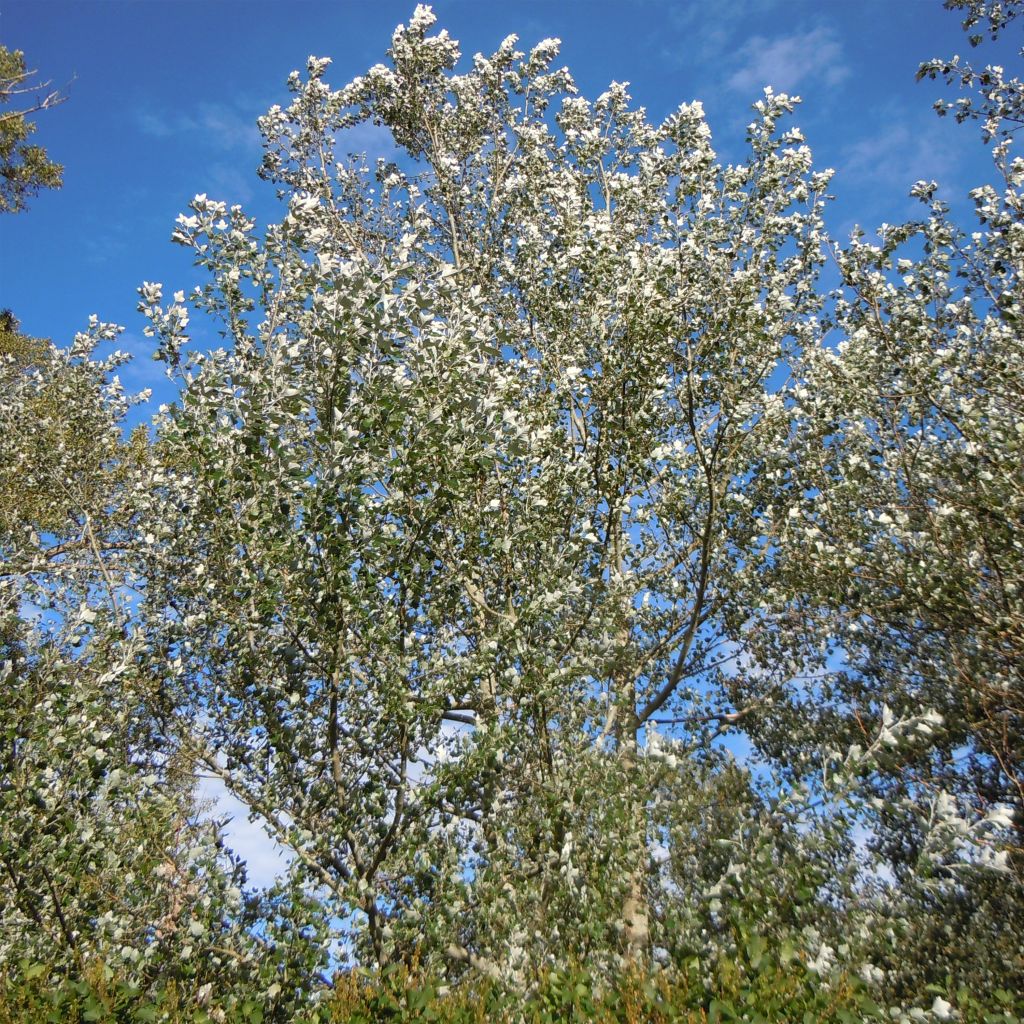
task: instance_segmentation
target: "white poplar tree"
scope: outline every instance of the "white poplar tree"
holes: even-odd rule
[[[322,81],[327,61],[310,59],[308,79],[292,78],[293,103],[264,117],[265,174],[281,185],[289,213],[260,240],[243,212],[198,196],[175,235],[211,273],[210,283],[165,305],[159,285],[144,286],[142,305],[183,385],[181,402],[162,418],[159,447],[165,459],[147,617],[172,704],[195,751],[297,856],[296,865],[343,910],[359,908],[367,947],[380,964],[415,942],[495,974],[510,945],[533,964],[553,949],[605,948],[635,958],[649,949],[657,874],[647,856],[660,826],[654,793],[666,788],[668,804],[691,796],[697,775],[715,776],[713,741],[748,715],[742,676],[749,666],[779,683],[820,652],[796,649],[765,611],[763,589],[789,505],[785,465],[795,352],[818,343],[821,213],[829,172],[816,172],[799,130],[781,127],[795,101],[769,92],[756,106],[746,163],[719,165],[699,103],[686,105],[655,126],[616,83],[592,104],[580,98],[550,39],[523,55],[512,38],[459,75],[457,46],[423,7],[393,36],[390,61],[335,92]],[[333,136],[368,120],[387,126],[405,155],[372,170],[339,159]],[[220,317],[228,347],[182,358],[190,308]]]

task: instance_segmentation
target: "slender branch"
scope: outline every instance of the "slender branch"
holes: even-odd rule
[[[702,612],[705,598],[709,569],[712,527],[716,505],[713,490],[705,526],[701,555],[701,567],[697,593],[689,624],[673,669],[665,684],[637,716],[639,724],[642,724],[660,709],[672,695],[681,680],[689,654],[699,626],[703,623]]]

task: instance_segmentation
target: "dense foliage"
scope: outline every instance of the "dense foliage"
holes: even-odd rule
[[[0,213],[20,212],[26,209],[28,200],[44,188],[59,188],[62,183],[62,166],[50,160],[45,148],[28,141],[37,128],[27,115],[51,108],[66,98],[57,90],[49,90],[49,83],[37,83],[33,81],[36,72],[27,69],[23,52],[0,46]]]
[[[977,224],[961,229],[931,182],[915,183],[922,219],[836,245],[824,228],[829,179],[790,120],[797,99],[767,91],[756,107],[744,162],[722,165],[698,102],[653,125],[617,83],[592,103],[580,97],[552,39],[520,53],[514,36],[460,74],[458,46],[422,6],[393,36],[388,63],[333,91],[322,58],[288,80],[293,100],[263,117],[264,177],[277,184],[288,213],[261,234],[241,209],[198,195],[174,232],[207,276],[189,295],[145,282],[139,304],[180,397],[127,438],[119,355],[95,355],[119,330],[96,320],[67,350],[23,336],[9,315],[0,332],[0,950],[8,1019],[397,1020],[1017,1020],[1024,983],[1024,549],[1024,341],[1020,332],[1024,161],[1011,152],[1022,87],[999,70],[932,61],[920,73],[980,87],[956,116],[983,120],[997,175],[973,193]],[[242,801],[290,858],[279,885],[252,891],[195,785],[211,777]],[[368,121],[388,128],[402,155],[371,167],[334,151],[347,130]],[[226,345],[203,353],[187,345],[191,317],[217,322]],[[999,32],[1017,7],[960,3]],[[834,290],[821,282],[830,259],[842,278]]]

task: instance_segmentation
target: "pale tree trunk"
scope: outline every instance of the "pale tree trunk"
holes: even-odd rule
[[[647,856],[647,843],[644,799],[634,786],[637,763],[637,738],[638,726],[631,699],[630,712],[621,732],[619,754],[627,789],[627,815],[626,826],[629,852],[636,859],[630,868],[630,874],[622,906],[620,922],[624,956],[630,961],[637,961],[645,957],[649,944],[649,910],[644,890]],[[632,699],[632,684],[630,680],[630,696]]]
[[[645,800],[637,785],[639,719],[636,698],[634,669],[630,667],[631,647],[630,641],[632,606],[624,596],[623,578],[625,571],[622,524],[619,520],[610,531],[612,576],[618,583],[621,602],[618,618],[618,663],[613,671],[612,684],[618,719],[615,734],[625,790],[626,807],[625,834],[627,849],[634,862],[628,867],[629,877],[618,922],[624,957],[630,962],[643,960],[649,946],[649,910],[644,889],[647,859],[647,836]]]
[[[624,901],[622,913],[625,954],[628,960],[635,961],[645,956],[649,943],[649,916],[646,900],[642,886],[642,872],[636,871],[630,881],[630,889]]]

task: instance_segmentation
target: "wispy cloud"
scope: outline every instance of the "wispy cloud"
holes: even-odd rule
[[[948,126],[933,118],[908,118],[906,112],[896,114],[871,135],[851,144],[844,149],[840,165],[842,177],[848,181],[900,190],[902,196],[917,179],[934,179],[947,186],[954,185],[959,160],[944,131]]]
[[[802,83],[811,81],[828,86],[836,86],[847,77],[849,72],[837,34],[830,28],[820,26],[805,31],[774,38],[755,36],[747,40],[736,53],[734,58],[740,67],[726,80],[727,87],[736,92],[750,93],[759,91],[767,85],[777,91],[794,92]]]
[[[139,111],[136,116],[136,123],[140,131],[153,138],[166,139],[186,135],[202,141],[216,148],[226,150],[259,148],[261,139],[256,125],[257,114],[220,103],[202,103],[191,112],[149,110]]]
[[[872,112],[871,124],[858,124],[856,134],[830,154],[830,162],[838,169],[832,188],[841,198],[841,217],[832,224],[834,238],[846,238],[855,227],[872,229],[883,222],[894,223],[921,216],[924,210],[919,201],[909,196],[910,189],[917,180],[936,180],[939,185],[938,197],[955,204],[962,201],[968,184],[969,163],[962,148],[952,144],[951,136],[959,127],[949,119],[939,119],[929,110],[916,110],[908,105],[892,103]]]
[[[777,5],[777,0],[733,0],[729,3],[715,6],[697,3],[670,5],[665,9],[672,32],[671,42],[660,39],[662,58],[668,65],[677,67],[718,62],[727,53],[735,51],[735,39],[748,31],[751,21],[772,10]],[[661,0],[646,0],[653,6]]]
[[[389,129],[369,122],[363,122],[339,133],[336,139],[336,150],[339,156],[351,154],[365,154],[371,165],[379,158],[387,160],[392,159],[397,155],[395,141]]]
[[[216,162],[210,165],[203,185],[205,189],[230,205],[251,203],[256,194],[254,185],[258,180],[255,173],[256,161],[250,166],[247,162],[241,169],[237,165],[220,162]]]

